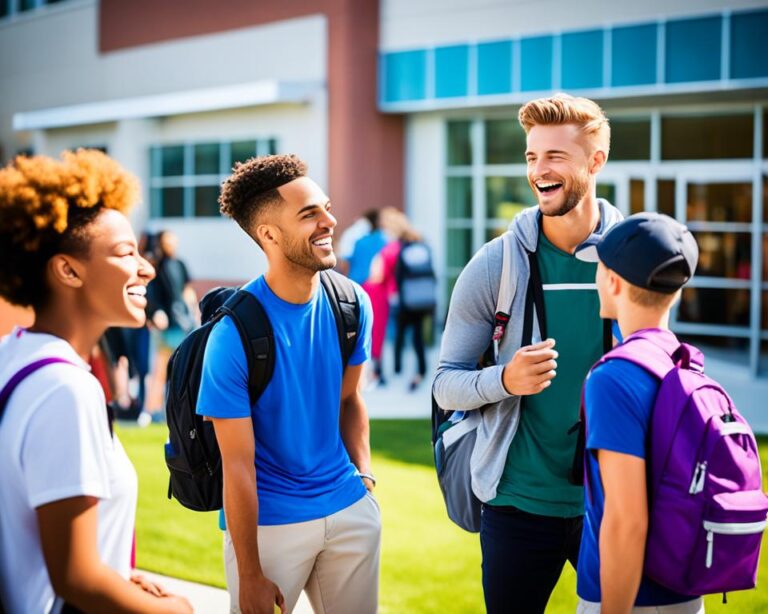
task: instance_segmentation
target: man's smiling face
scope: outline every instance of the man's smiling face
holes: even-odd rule
[[[542,214],[549,216],[561,216],[566,214],[578,205],[587,193],[590,187],[591,144],[588,138],[581,134],[577,126],[572,124],[560,125],[536,125],[531,128],[527,136],[526,160],[528,181],[537,198]]]
[[[307,177],[301,177],[277,188],[285,203],[281,206],[277,225],[281,235],[280,248],[288,261],[313,271],[320,271],[336,266],[336,257],[333,250],[332,239],[337,220],[330,212],[331,204],[329,198],[315,182]]]

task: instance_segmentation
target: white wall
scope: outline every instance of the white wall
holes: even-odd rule
[[[716,12],[726,9],[734,10],[768,6],[765,0],[490,0],[382,0],[380,45],[382,50],[389,51],[451,43],[488,40],[582,28],[600,27],[604,25],[626,23]]]
[[[180,237],[179,253],[196,279],[245,280],[263,272],[266,262],[261,250],[229,219],[171,219],[149,220],[149,149],[150,145],[190,142],[277,138],[279,151],[296,153],[308,163],[311,176],[325,189],[328,182],[328,142],[327,95],[320,89],[307,104],[281,104],[153,119],[125,120],[103,124],[13,134],[10,120],[15,112],[265,80],[326,82],[326,17],[319,15],[221,33],[194,37],[105,54],[98,54],[98,3],[92,0],[79,0],[20,16],[0,25],[0,140],[8,157],[18,148],[32,146],[36,152],[56,156],[64,149],[80,146],[107,146],[109,153],[142,181],[143,202],[130,215],[136,231],[170,229]]]
[[[437,272],[443,270],[445,259],[445,194],[444,159],[446,148],[445,142],[444,115],[430,113],[409,115],[406,126],[405,179],[405,206],[406,212],[416,229],[421,232],[433,251],[433,259]],[[441,286],[439,296],[441,300],[444,295],[443,287],[444,277],[438,276]],[[446,306],[441,305],[437,313],[444,313]]]
[[[98,52],[98,1],[80,0],[49,7],[0,23],[0,141],[4,144],[6,157],[29,142],[29,134],[14,135],[11,129],[12,113],[62,106],[274,79],[285,81],[325,82],[326,76],[326,19],[321,14],[243,29],[181,39],[103,54]]]

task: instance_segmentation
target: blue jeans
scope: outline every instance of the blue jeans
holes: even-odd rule
[[[482,505],[480,537],[481,542],[483,587],[487,614],[513,613],[518,614],[540,614],[544,612],[549,598],[567,560],[576,570],[582,529],[582,516],[566,518],[542,516],[525,512],[514,507]]]

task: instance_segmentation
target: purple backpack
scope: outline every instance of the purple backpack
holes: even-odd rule
[[[694,347],[680,342],[668,331],[646,329],[635,333],[603,357],[597,364],[619,357],[642,367],[662,382],[654,406],[647,438],[649,517],[644,573],[658,583],[684,595],[699,595],[755,588],[762,534],[766,527],[768,499],[762,490],[762,475],[757,444],[751,429],[720,385],[703,374],[703,354]]]

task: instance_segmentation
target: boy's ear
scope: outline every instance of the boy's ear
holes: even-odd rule
[[[621,293],[625,283],[623,279],[612,270],[609,268],[607,272],[608,276],[608,288],[611,295],[617,296]]]

